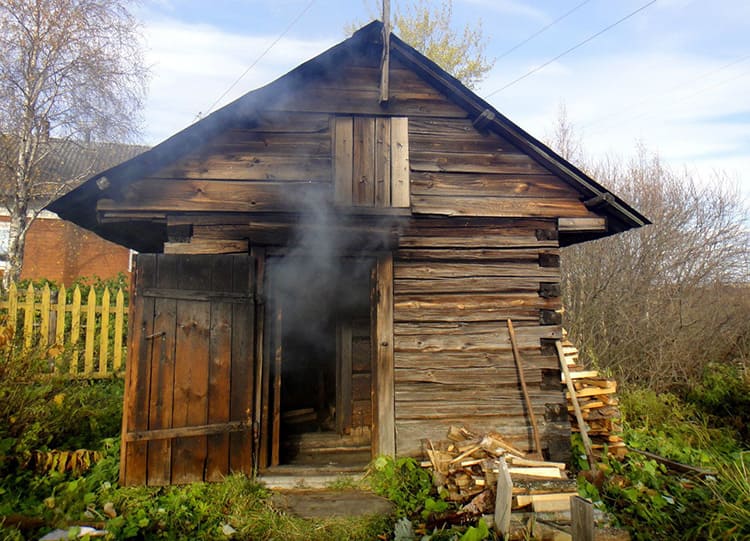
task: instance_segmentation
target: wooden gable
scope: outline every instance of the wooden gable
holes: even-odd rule
[[[586,233],[574,241],[597,237],[648,222],[643,217],[513,124],[419,53],[392,35],[389,101],[380,103],[380,61],[382,42],[379,23],[372,23],[346,41],[263,88],[250,93],[162,143],[144,155],[101,174],[51,205],[52,210],[109,238],[143,251],[160,251],[168,238],[167,223],[176,215],[216,213],[248,214],[304,213],[310,205],[336,207],[346,215],[369,209],[407,209],[411,215],[513,218],[547,218],[559,220],[566,235]]]

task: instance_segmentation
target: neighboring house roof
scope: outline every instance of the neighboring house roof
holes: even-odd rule
[[[145,177],[202,144],[208,139],[227,129],[252,120],[253,115],[280,98],[292,85],[304,85],[305,79],[323,72],[335,71],[341,63],[382,48],[382,22],[374,21],[356,32],[353,36],[303,64],[266,86],[248,93],[196,123],[184,129],[148,151],[128,161],[97,174],[76,189],[50,204],[48,208],[64,218],[95,231],[106,238],[143,251],[157,251],[166,234],[147,221],[131,221],[126,228],[120,224],[98,223],[96,207],[103,191],[118,193],[130,182]],[[586,206],[607,218],[607,231],[579,233],[561,239],[562,245],[597,238],[648,224],[649,220],[635,209],[519,127],[435,63],[392,34],[390,40],[391,52],[422,78],[467,112],[468,117],[476,120],[477,125],[506,139],[579,192]]]
[[[61,185],[69,184],[64,191],[69,191],[95,173],[112,167],[148,150],[148,146],[117,143],[93,142],[84,142],[67,139],[52,138],[40,144],[39,153],[41,157],[38,175],[42,191],[35,193],[35,197],[43,200],[60,188]],[[0,143],[0,178],[13,173],[5,164],[14,164],[17,155],[18,143],[6,135]],[[13,186],[3,179],[0,186]]]

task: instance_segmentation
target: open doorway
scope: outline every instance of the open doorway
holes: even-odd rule
[[[270,304],[267,312],[266,325],[269,346],[266,353],[268,410],[267,423],[268,465],[332,466],[339,467],[363,465],[371,459],[373,405],[372,400],[373,377],[372,362],[372,297],[375,258],[337,257],[334,270],[318,273],[311,279],[309,273],[299,270],[310,264],[304,257],[272,257],[268,259],[267,292]]]

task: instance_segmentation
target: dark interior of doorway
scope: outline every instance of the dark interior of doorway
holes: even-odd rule
[[[304,273],[286,275],[285,264],[308,265],[302,257],[296,261],[284,260],[276,273],[272,274],[276,321],[274,326],[275,344],[270,380],[273,384],[274,408],[271,445],[278,447],[271,452],[272,462],[283,465],[328,466],[348,466],[367,463],[371,458],[372,406],[371,329],[371,295],[374,261],[370,259],[338,258],[335,272],[319,273],[312,279]]]

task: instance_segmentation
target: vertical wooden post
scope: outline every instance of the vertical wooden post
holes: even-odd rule
[[[100,376],[106,375],[107,370],[108,358],[110,307],[110,293],[108,288],[105,288],[102,299],[101,308],[101,318],[100,341],[99,364],[98,370]]]
[[[67,298],[67,293],[64,285],[58,289],[56,310],[57,318],[56,316],[55,344],[61,347],[64,345],[64,335]]]
[[[381,454],[394,456],[396,452],[395,429],[395,399],[394,376],[395,372],[393,338],[393,258],[391,253],[378,257],[376,271],[376,313],[375,332],[373,337],[376,354],[375,376],[376,380],[377,402],[377,443],[376,452]]]
[[[117,372],[120,371],[122,365],[124,322],[124,294],[121,288],[119,288],[116,296],[115,315],[115,326],[113,364],[113,372]]]
[[[276,341],[274,351],[274,372],[273,395],[272,434],[271,461],[271,466],[277,466],[280,462],[279,450],[280,444],[281,398],[280,394],[282,385],[281,376],[283,351],[282,344],[282,310],[279,305],[276,312],[275,329],[275,335]]]
[[[45,284],[42,293],[40,327],[39,331],[40,337],[40,344],[43,348],[49,345],[50,331],[50,314],[51,292],[49,284]]]
[[[389,76],[390,54],[390,35],[391,31],[390,16],[390,0],[383,0],[382,9],[383,7],[383,51],[381,61],[380,103],[386,103],[389,99]]]
[[[76,286],[73,293],[73,303],[71,309],[71,315],[72,319],[71,324],[71,344],[74,348],[71,354],[71,361],[70,370],[71,374],[78,374],[78,363],[79,351],[77,346],[80,338],[80,327],[81,293],[79,286]]]
[[[593,503],[579,496],[573,496],[570,498],[571,514],[572,541],[594,541],[594,530]]]
[[[31,349],[33,341],[35,308],[35,290],[30,282],[26,291],[26,297],[24,305],[24,348],[27,350]]]
[[[506,462],[504,457],[501,456],[498,461],[499,467],[499,472],[497,484],[494,516],[495,530],[502,535],[503,539],[507,539],[510,531],[510,525],[512,501],[512,482]]]
[[[18,299],[18,294],[17,287],[15,283],[11,283],[9,287],[8,298],[8,324],[14,333],[17,331],[17,321]]]
[[[88,376],[93,375],[94,371],[94,350],[96,323],[96,296],[93,286],[89,291],[86,308],[86,327],[85,340],[84,363],[84,373]]]

